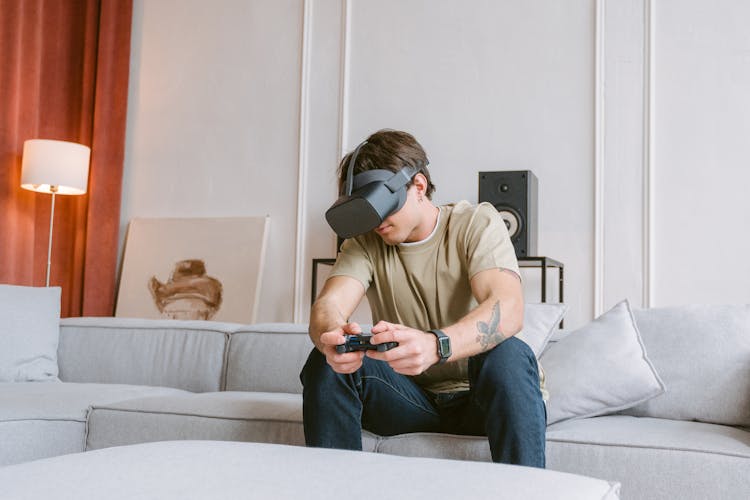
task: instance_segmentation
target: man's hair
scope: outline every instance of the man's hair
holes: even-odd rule
[[[397,172],[406,166],[417,167],[426,178],[427,184],[425,194],[429,200],[436,187],[432,182],[427,166],[428,160],[423,148],[411,134],[401,131],[385,129],[374,133],[366,139],[367,143],[360,150],[353,169],[353,175],[369,170],[382,169]],[[338,167],[339,187],[339,193],[343,194],[350,159],[353,151],[344,156]],[[411,187],[412,181],[407,184],[407,188]]]

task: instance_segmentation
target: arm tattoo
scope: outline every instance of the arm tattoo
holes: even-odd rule
[[[497,301],[493,307],[491,316],[489,322],[486,323],[481,321],[477,322],[478,333],[476,340],[482,347],[482,351],[486,351],[491,349],[505,340],[505,338],[500,330],[500,305]]]

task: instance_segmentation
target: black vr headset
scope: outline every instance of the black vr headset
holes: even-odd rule
[[[410,166],[405,166],[397,172],[383,169],[370,170],[353,175],[355,162],[360,150],[368,141],[364,141],[356,148],[348,163],[345,188],[344,192],[334,204],[326,211],[325,216],[328,223],[338,236],[344,239],[353,237],[367,232],[379,226],[388,216],[402,208],[406,200],[406,186],[422,168]]]

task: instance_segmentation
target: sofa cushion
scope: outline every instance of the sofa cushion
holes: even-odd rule
[[[161,398],[141,398],[112,404],[96,405],[91,410],[86,440],[86,450],[154,441],[197,439],[262,442],[304,445],[301,409],[301,396],[296,394],[279,394],[252,392],[216,392]]]
[[[248,391],[302,393],[302,387],[299,377],[300,372],[313,346],[307,332],[308,328],[306,324],[278,323],[251,325],[231,334],[227,361],[226,391]]]
[[[569,420],[548,426],[546,435],[547,443],[575,443],[585,446],[589,445],[654,449],[714,454],[750,459],[750,430],[739,428],[705,423],[649,418],[641,418],[619,415],[608,415],[599,417]],[[423,432],[377,438],[375,451],[410,456],[439,456],[452,459],[490,461],[491,457],[487,438],[482,436],[468,436]]]
[[[524,305],[524,318],[523,327],[521,331],[515,335],[529,345],[537,358],[539,358],[544,350],[553,334],[564,317],[568,309],[566,305],[562,304],[539,303],[541,304],[528,303]]]
[[[362,499],[408,498],[416,500],[432,500],[436,498],[505,499],[609,500],[618,498],[619,485],[596,479],[533,468],[499,464],[476,463],[424,458],[416,459],[350,451],[252,443],[205,441],[178,441],[135,445],[100,450],[0,469],[0,482],[8,498],[106,498],[110,500],[138,498],[180,499],[201,498],[347,499],[353,496]]]
[[[634,417],[619,415],[608,415],[599,417],[569,420],[548,426],[546,436],[548,444],[562,442],[588,445],[642,448],[715,454],[750,459],[750,431],[741,428],[696,422]],[[487,438],[482,436],[469,436],[422,432],[383,437],[378,437],[375,451],[410,456],[439,456],[452,459],[484,461],[492,461]]]
[[[649,418],[640,418],[618,415],[610,415],[583,419],[574,419],[552,425],[547,428],[547,469],[567,472],[622,482],[623,497],[638,499],[676,498],[694,500],[734,498],[745,498],[750,490],[750,432],[745,429],[702,423]],[[489,461],[491,457],[487,437],[426,433],[415,433],[389,437],[378,437],[376,452],[415,457],[438,456],[451,459]]]
[[[304,445],[304,434],[302,422],[302,397],[298,394],[251,392],[217,392],[154,398],[148,397],[95,406],[91,410],[86,440],[86,450],[156,441],[193,439],[241,441],[299,445]],[[363,449],[371,452],[374,448],[378,437],[363,430]]]
[[[86,418],[90,404],[111,402],[149,395],[180,394],[184,391],[168,388],[99,384],[83,384],[52,382],[29,382],[25,383],[0,383],[0,465],[4,465],[63,454],[83,451]]]
[[[378,436],[375,451],[383,453],[415,457],[440,457],[450,459],[459,460],[492,462],[491,455],[487,437],[425,432],[419,432],[390,436]]]
[[[301,394],[302,388],[299,378],[299,374],[313,346],[308,335],[308,325],[299,323],[268,323],[251,325],[231,333],[227,363],[226,390],[236,391],[288,392]],[[538,357],[541,353],[567,310],[565,304],[525,304],[524,329],[516,335],[527,343]],[[361,325],[365,330],[372,325]],[[269,363],[268,359],[273,359],[275,363]]]
[[[625,446],[702,453],[717,454],[750,459],[750,432],[744,429],[714,424],[643,417],[642,418],[620,415],[609,415],[587,419],[579,419],[562,422],[549,426],[547,430],[547,442],[561,442],[595,444],[602,446]]]
[[[222,388],[224,358],[229,333],[240,328],[237,324],[201,321],[152,320],[120,318],[93,318],[69,318],[61,321],[59,355],[60,377],[63,381],[145,385],[171,387],[197,392],[217,391]]]
[[[665,394],[627,410],[627,414],[709,422],[731,425],[750,426],[750,305],[693,305],[687,306],[635,310],[634,315],[650,358],[668,388]]]
[[[89,384],[51,382],[47,383],[0,383],[0,421],[21,420],[71,420],[85,422],[90,405],[108,403],[152,395],[189,394],[185,391],[171,388],[112,384]]]
[[[646,355],[640,336],[627,301],[623,301],[590,323],[551,345],[544,353],[540,361],[546,372],[546,386],[549,393],[548,424],[572,418],[590,417],[618,411],[630,407],[654,397],[664,392],[664,386]]]
[[[85,422],[70,420],[17,420],[13,421],[0,421],[0,466],[15,464],[60,455],[84,451]]]
[[[61,289],[57,287],[31,287],[4,285],[0,284],[0,382],[48,381],[58,379],[57,349],[58,345]]]
[[[750,487],[750,432],[732,427],[696,422],[612,415],[587,419],[572,420],[549,426],[547,433],[547,468],[602,478],[615,478],[622,483],[623,498],[697,500],[747,498]]]

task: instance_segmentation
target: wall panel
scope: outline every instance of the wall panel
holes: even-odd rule
[[[411,131],[427,149],[438,190],[434,198],[439,203],[462,199],[476,201],[478,170],[531,169],[539,177],[539,252],[566,263],[566,302],[571,306],[566,326],[577,327],[625,297],[637,306],[706,302],[747,302],[750,241],[746,228],[750,114],[750,40],[746,27],[750,8],[739,0],[713,2],[664,0],[482,1],[426,0],[225,0],[215,3],[192,0],[135,0],[131,78],[121,227],[134,216],[218,216],[270,214],[271,225],[260,317],[261,321],[307,321],[312,257],[333,257],[336,241],[322,214],[335,198],[335,171],[338,159],[371,132],[386,127]],[[524,270],[527,301],[539,301],[539,273]]]
[[[131,217],[177,217],[271,215],[263,291],[259,305],[260,321],[291,321],[293,306],[296,210],[298,167],[302,2],[268,0],[207,2],[200,0],[152,0],[135,2],[131,73],[121,227],[122,235]]]
[[[750,182],[750,58],[750,32],[747,27],[750,16],[750,3],[726,0],[708,3],[697,0],[682,1],[669,0],[656,2],[655,23],[656,64],[655,157],[655,305],[670,305],[688,303],[750,303],[750,261],[744,257],[750,253],[748,186]]]

